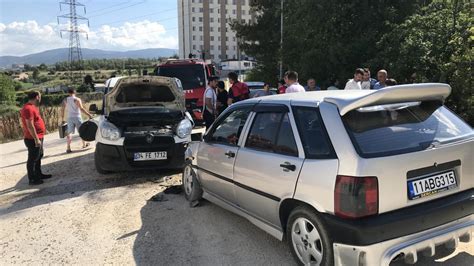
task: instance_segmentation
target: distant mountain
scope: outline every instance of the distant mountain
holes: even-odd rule
[[[169,57],[178,53],[178,50],[165,48],[154,48],[138,50],[124,51],[125,52],[117,51],[108,51],[104,50],[83,48],[82,51],[83,59],[111,59],[134,58],[148,58]],[[49,65],[54,63],[68,60],[68,48],[61,48],[57,49],[49,50],[38,53],[22,56],[0,56],[0,67],[6,68],[10,68],[12,64],[23,64],[38,65],[42,63]]]

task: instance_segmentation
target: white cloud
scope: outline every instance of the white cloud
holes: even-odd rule
[[[177,49],[178,45],[178,40],[176,36],[168,34],[164,26],[156,22],[146,20],[138,22],[127,22],[120,26],[116,27],[105,25],[93,30],[89,29],[86,25],[80,25],[81,29],[87,32],[88,41],[85,34],[81,34],[81,46],[88,48],[108,50],[116,50],[120,51],[150,48],[172,48]],[[7,24],[0,23],[0,55],[16,55],[18,56],[56,48],[68,47],[68,33],[63,31],[63,38],[60,37],[60,29],[66,29],[68,25],[59,25],[52,23],[44,25],[40,25],[35,21],[27,21],[25,22],[14,22]]]

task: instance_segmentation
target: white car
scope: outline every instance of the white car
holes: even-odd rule
[[[280,240],[286,239],[297,262],[306,265],[388,265],[394,260],[402,259],[409,263],[416,263],[419,254],[433,256],[437,245],[445,244],[453,248],[460,242],[471,242],[474,225],[474,130],[442,104],[452,90],[447,84],[413,84],[390,87],[376,91],[321,91],[276,95],[242,101],[232,105],[221,115],[206,133],[203,142],[192,142],[186,152],[187,164],[183,173],[183,185],[186,198],[191,201],[197,201],[203,197],[246,218],[254,224]]]
[[[143,76],[141,77],[123,77],[110,80],[106,95],[105,95],[98,128],[96,135],[95,165],[98,172],[103,173],[118,171],[155,168],[178,169],[184,166],[184,154],[187,143],[191,141],[191,133],[193,126],[193,120],[186,110],[183,90],[180,81],[174,78],[155,76]],[[92,111],[97,111],[97,107],[92,107]]]

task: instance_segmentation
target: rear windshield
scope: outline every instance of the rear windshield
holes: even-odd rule
[[[361,108],[352,111],[343,116],[343,120],[346,126],[348,132],[356,148],[361,156],[367,158],[393,155],[423,150],[438,145],[446,143],[474,137],[473,129],[449,110],[438,102],[412,102],[406,103],[376,106]]]
[[[196,65],[169,66],[161,66],[157,68],[156,75],[160,76],[173,77],[178,78],[181,82],[184,90],[187,90],[205,86],[205,74],[204,67],[198,64]]]
[[[160,86],[148,84],[127,84],[120,87],[120,91],[115,99],[119,103],[142,102],[171,102],[175,100],[175,97],[170,88],[166,86]]]

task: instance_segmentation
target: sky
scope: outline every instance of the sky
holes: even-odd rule
[[[86,5],[86,14],[82,7],[77,7],[77,14],[89,18],[89,27],[86,21],[79,21],[80,27],[85,33],[81,33],[80,38],[81,47],[86,48],[120,51],[135,50],[149,48],[171,48],[178,49],[178,21],[177,0],[77,0],[76,2]],[[0,0],[0,56],[10,55],[19,56],[35,53],[51,49],[69,47],[69,32],[64,32],[60,35],[61,30],[69,27],[67,18],[60,18],[58,23],[57,16],[69,14],[69,5],[62,5],[61,12],[59,2],[66,2],[70,0]]]

